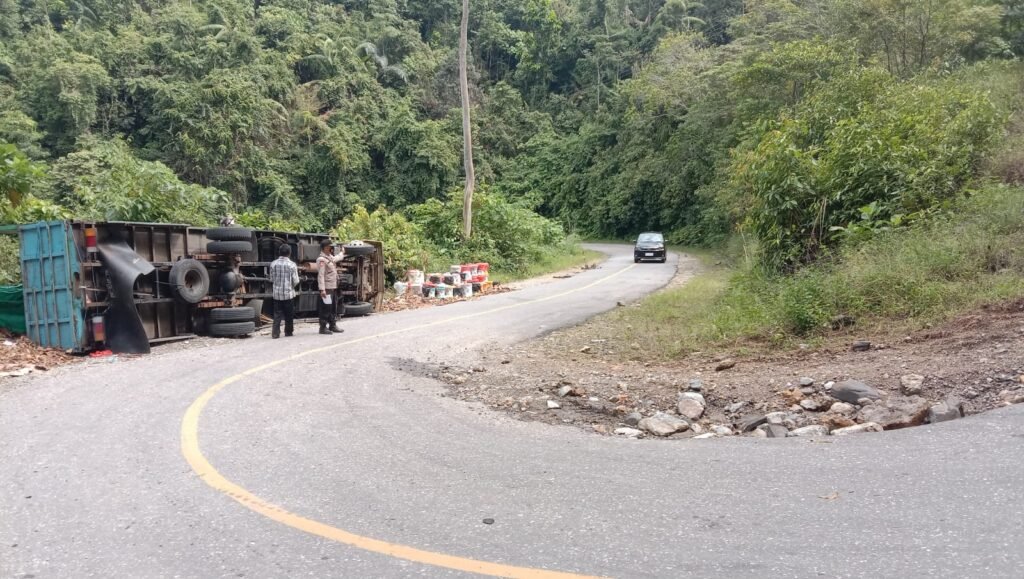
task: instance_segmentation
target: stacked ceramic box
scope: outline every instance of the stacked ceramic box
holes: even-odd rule
[[[457,297],[471,297],[473,294],[489,290],[492,284],[489,279],[489,264],[484,263],[452,265],[447,273],[433,273],[425,274],[419,270],[408,270],[406,282],[397,282],[394,287],[399,294],[421,295],[429,299],[449,299]]]

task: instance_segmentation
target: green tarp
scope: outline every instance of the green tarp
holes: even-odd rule
[[[26,326],[24,308],[23,288],[20,284],[15,286],[0,286],[0,328],[5,329],[11,332],[22,334],[26,333]]]

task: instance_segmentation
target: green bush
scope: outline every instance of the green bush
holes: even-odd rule
[[[123,221],[182,223],[194,225],[212,225],[227,211],[227,195],[222,191],[183,182],[166,166],[161,163],[141,160],[134,156],[124,141],[116,139],[107,141],[96,141],[87,149],[72,153],[54,164],[51,172],[55,179],[58,197],[78,219]]]
[[[840,250],[832,260],[807,267],[789,276],[781,275],[757,267],[737,275],[708,312],[717,339],[821,335],[830,331],[830,321],[839,316],[850,316],[867,325],[873,320],[915,324],[939,320],[979,304],[1024,296],[1024,189],[993,185],[968,199],[956,202],[952,212],[907,229],[886,231],[866,242]]]
[[[470,240],[463,240],[461,236],[463,202],[461,192],[454,192],[444,201],[433,199],[409,209],[414,221],[438,250],[439,257],[454,263],[473,261],[489,263],[492,269],[514,273],[527,271],[532,264],[564,251],[571,245],[559,223],[538,215],[527,205],[511,201],[504,196],[481,189],[475,193],[473,201],[473,234]]]
[[[16,285],[21,283],[20,258],[18,241],[16,237],[7,235],[0,234],[0,285]]]
[[[749,152],[737,154],[732,169],[732,195],[746,209],[747,223],[760,238],[764,262],[774,269],[785,269],[817,259],[846,232],[862,233],[898,227],[954,200],[968,181],[975,176],[1003,121],[995,104],[983,93],[951,83],[939,82],[931,84],[898,83],[879,71],[866,69],[835,80],[807,99],[793,114],[769,125]]]
[[[379,208],[371,212],[362,206],[357,206],[352,214],[336,225],[333,234],[341,240],[365,239],[381,241],[383,245],[385,270],[389,282],[404,279],[409,269],[426,270],[435,260],[436,248],[426,239],[420,226],[411,222],[400,213],[391,212],[385,208]]]

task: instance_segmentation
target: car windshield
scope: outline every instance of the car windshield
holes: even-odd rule
[[[653,233],[647,233],[641,234],[638,238],[638,243],[648,243],[663,242],[663,238],[661,234]]]

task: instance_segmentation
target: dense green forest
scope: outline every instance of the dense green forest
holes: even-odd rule
[[[470,77],[479,210],[485,214],[474,239],[460,243],[462,148],[456,54],[461,1],[445,0],[0,0],[0,189],[0,218],[7,223],[49,216],[210,223],[229,212],[248,225],[338,231],[397,239],[395,270],[442,248],[527,260],[522,240],[538,245],[563,243],[565,232],[597,237],[624,237],[649,228],[663,230],[677,243],[714,244],[737,232],[759,244],[764,265],[787,270],[814,260],[842,241],[913,224],[950,208],[984,174],[1020,180],[1024,154],[996,154],[1013,134],[1023,84],[1016,58],[1024,52],[1024,0],[511,0],[470,0]]]

